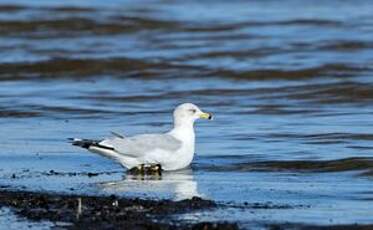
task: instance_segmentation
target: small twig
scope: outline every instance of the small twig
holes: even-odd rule
[[[80,198],[78,198],[78,203],[76,217],[79,221],[79,218],[82,212],[82,199]]]

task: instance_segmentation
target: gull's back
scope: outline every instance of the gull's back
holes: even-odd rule
[[[130,137],[121,138],[119,137],[115,137],[103,140],[100,144],[105,146],[109,146],[113,148],[117,152],[122,155],[130,157],[138,158],[143,157],[148,154],[158,151],[168,153],[172,153],[177,151],[182,145],[181,141],[168,134],[141,134],[143,135],[138,135]]]

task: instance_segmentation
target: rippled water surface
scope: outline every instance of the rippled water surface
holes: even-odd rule
[[[0,0],[0,110],[1,140],[0,183],[11,187],[38,190],[182,199],[194,196],[210,198],[227,205],[229,209],[176,217],[186,219],[227,219],[245,224],[276,223],[344,224],[361,223],[373,223],[373,121],[373,1],[190,1],[186,2],[168,1],[134,2],[128,1],[12,1]],[[143,180],[125,175],[124,170],[116,163],[71,146],[65,140],[69,137],[101,138],[114,131],[130,135],[147,132],[161,132],[170,129],[172,108],[183,102],[191,102],[216,115],[214,122],[197,122],[197,152],[191,169]]]

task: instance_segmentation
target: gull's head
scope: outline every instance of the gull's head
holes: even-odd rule
[[[212,115],[208,113],[203,112],[195,105],[191,103],[185,103],[176,107],[173,114],[174,118],[174,121],[175,125],[193,124],[195,120],[200,119],[205,119],[212,120]]]

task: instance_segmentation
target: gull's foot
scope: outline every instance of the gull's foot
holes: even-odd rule
[[[144,164],[142,164],[128,170],[128,173],[134,175],[156,175],[160,176],[162,173],[162,168],[160,164],[152,164],[148,165]]]

